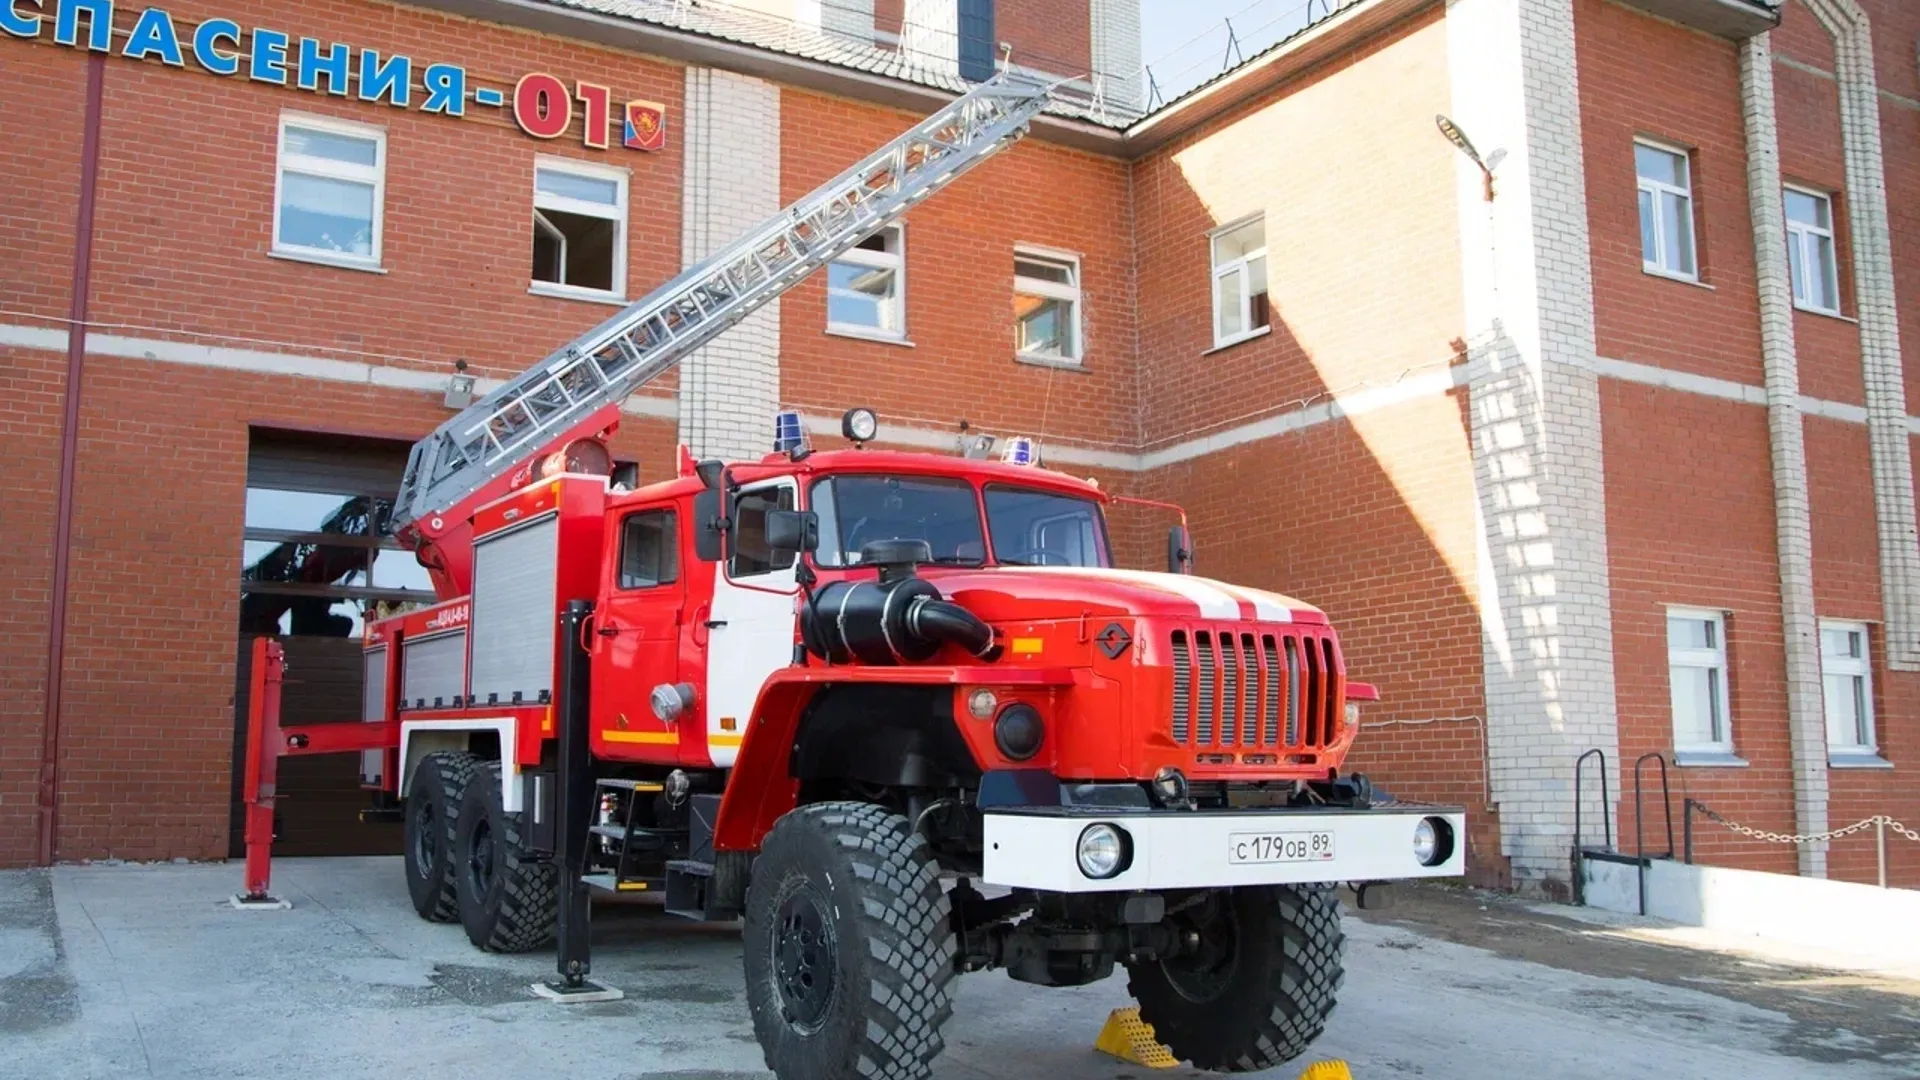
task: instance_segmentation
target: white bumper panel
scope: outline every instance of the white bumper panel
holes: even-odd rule
[[[985,813],[983,882],[995,885],[1062,892],[1084,892],[1382,880],[1459,876],[1464,872],[1465,813],[1453,808],[1392,809],[1357,811],[1191,811],[1123,812],[1104,816],[1084,810],[1028,809]],[[1114,877],[1097,880],[1086,877],[1079,869],[1075,850],[1083,830],[1101,821],[1123,829],[1131,839],[1132,857],[1127,867]],[[1422,866],[1414,856],[1414,834],[1420,820],[1440,817],[1452,827],[1452,851],[1435,866]],[[1302,861],[1243,861],[1268,856],[1282,857],[1290,851],[1308,854]],[[1330,842],[1331,857],[1315,853],[1315,844]]]

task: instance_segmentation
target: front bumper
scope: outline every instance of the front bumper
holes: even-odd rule
[[[1465,815],[1459,808],[1291,809],[1188,811],[1104,811],[1088,807],[1004,807],[985,812],[983,883],[1058,892],[1096,892],[1388,880],[1458,876],[1464,873]],[[1123,830],[1130,841],[1131,855],[1120,872],[1103,880],[1090,878],[1078,867],[1077,848],[1083,830],[1102,821]],[[1440,819],[1452,848],[1428,866],[1415,857],[1414,836],[1421,819]]]

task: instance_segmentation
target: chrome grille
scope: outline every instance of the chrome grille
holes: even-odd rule
[[[1169,638],[1172,672],[1171,730],[1176,743],[1198,747],[1244,747],[1314,749],[1331,743],[1338,732],[1338,667],[1333,637],[1315,628],[1241,630],[1219,626],[1174,629]]]

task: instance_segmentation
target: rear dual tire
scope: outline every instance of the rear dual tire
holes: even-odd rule
[[[559,875],[553,862],[534,858],[524,842],[523,815],[507,813],[502,802],[501,767],[498,761],[480,762],[464,792],[455,828],[453,873],[459,918],[472,944],[490,952],[523,952],[547,946],[555,939]]]
[[[409,786],[403,826],[404,864],[410,898],[419,916],[433,922],[452,922],[459,916],[453,873],[456,823],[465,792],[481,760],[466,752],[439,752],[426,755],[417,766]]]

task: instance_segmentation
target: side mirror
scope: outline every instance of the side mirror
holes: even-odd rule
[[[696,557],[705,562],[719,562],[723,557],[723,537],[730,524],[722,509],[721,490],[716,486],[710,486],[694,497],[695,551]]]
[[[1183,526],[1176,525],[1169,530],[1167,546],[1167,565],[1169,573],[1182,574],[1192,574],[1193,552],[1188,530]]]
[[[816,512],[774,509],[766,511],[765,524],[768,547],[777,556],[784,556],[790,553],[811,552],[817,549],[819,541],[819,522]]]

